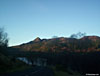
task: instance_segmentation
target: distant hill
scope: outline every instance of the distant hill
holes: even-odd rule
[[[84,37],[80,39],[72,38],[68,38],[62,37],[47,39],[41,39],[38,37],[34,40],[27,43],[22,44],[17,46],[12,46],[13,48],[17,48],[24,51],[34,51],[49,52],[61,52],[65,51],[74,52],[85,52],[96,51],[100,51],[100,37],[96,36],[84,36]]]

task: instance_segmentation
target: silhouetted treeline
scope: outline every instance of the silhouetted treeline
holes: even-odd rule
[[[25,57],[31,61],[32,62],[34,62],[35,57],[36,58],[40,58],[47,59],[47,65],[51,65],[56,67],[56,69],[61,71],[70,72],[68,69],[70,68],[72,70],[76,72],[76,71],[80,73],[80,74],[84,74],[85,75],[87,73],[98,74],[96,73],[100,74],[100,54],[99,50],[98,52],[69,52],[63,51],[65,52],[55,52],[57,53],[51,52],[25,52],[21,54],[20,52],[20,57]]]
[[[48,59],[48,63],[49,65],[53,65],[57,67],[58,70],[68,71],[68,68],[73,69],[71,70],[76,71],[82,74],[91,73],[89,74],[93,73],[96,74],[100,74],[100,52],[91,52],[87,53],[81,52],[82,53],[70,52],[63,52],[61,53],[51,54],[51,57],[49,54],[48,57],[49,55]]]
[[[17,60],[15,56],[11,55],[11,52],[9,47],[8,46],[8,40],[7,33],[2,29],[4,28],[0,28],[0,76],[3,72],[4,73],[10,72],[16,70],[21,67],[27,64],[25,64],[25,63],[18,60]],[[17,52],[18,52],[18,51],[17,50]]]

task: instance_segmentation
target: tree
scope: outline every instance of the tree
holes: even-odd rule
[[[86,33],[79,32],[75,34],[73,34],[69,37],[72,38],[74,38],[79,39],[87,35],[86,34]]]
[[[4,28],[0,28],[0,47],[7,47],[8,45],[8,39],[7,34],[8,33],[4,32]]]

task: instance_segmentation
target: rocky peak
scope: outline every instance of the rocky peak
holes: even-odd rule
[[[42,40],[38,37],[33,41],[38,42]]]

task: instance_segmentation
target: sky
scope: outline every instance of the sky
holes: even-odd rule
[[[40,37],[41,39],[46,38],[52,38],[53,36],[64,37],[68,37],[72,34],[79,32],[84,32],[88,34],[86,35],[95,35],[100,36],[100,0],[0,0],[0,27],[4,27],[6,32],[8,33],[9,41],[9,46],[19,45],[20,44],[28,42],[35,39],[36,37]]]

